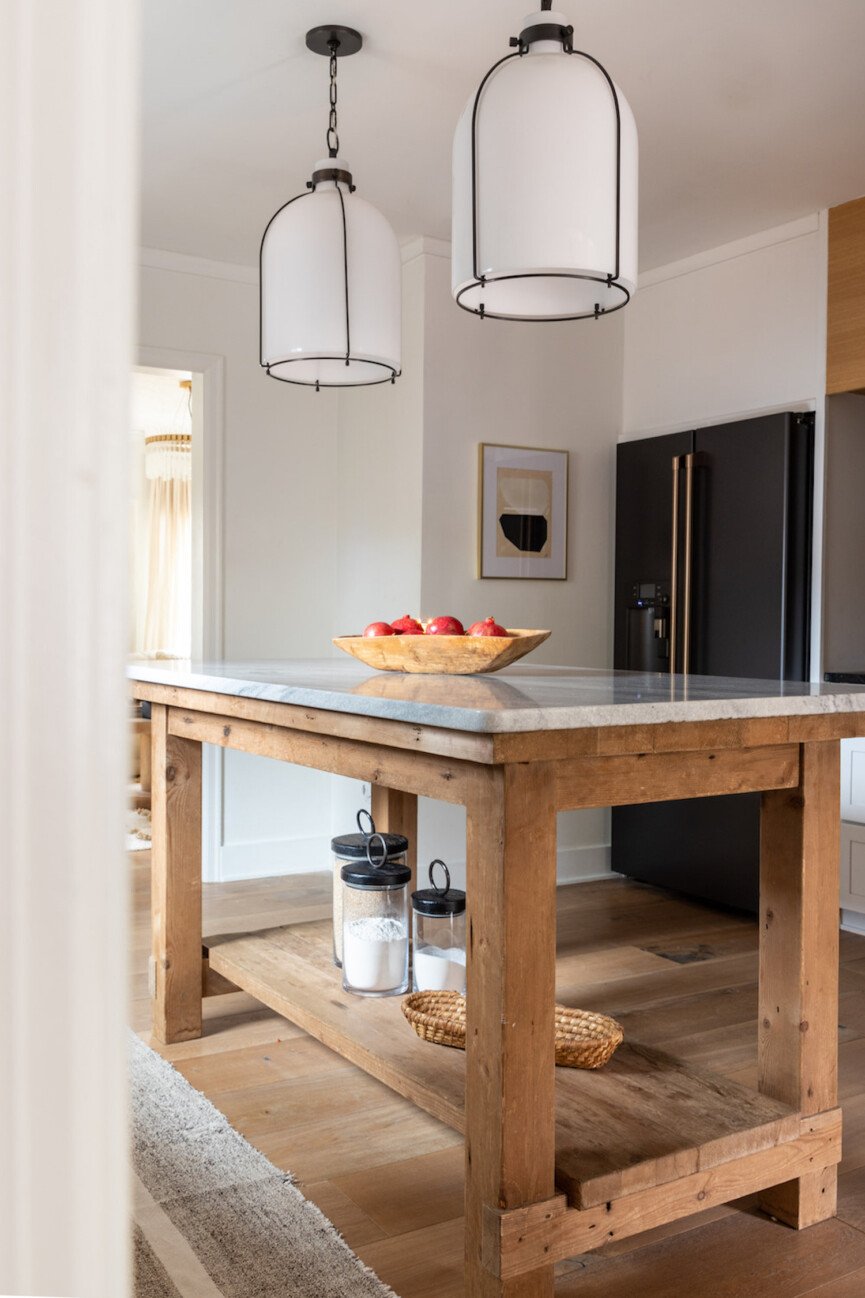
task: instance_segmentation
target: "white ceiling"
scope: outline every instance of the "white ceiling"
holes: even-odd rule
[[[339,0],[145,0],[143,40],[143,184],[141,242],[149,247],[249,265],[256,263],[261,232],[276,207],[300,191],[324,148],[328,65],[303,45],[307,27],[338,21],[364,32],[364,51],[340,63],[339,88],[341,152],[351,163],[360,192],[386,214],[401,238],[419,234],[448,239],[450,223],[450,150],[455,121],[485,70],[503,54],[530,6],[520,0]],[[558,0],[574,24],[576,43],[603,61],[629,100],[636,117],[641,149],[641,266],[650,268],[865,193],[865,0]]]

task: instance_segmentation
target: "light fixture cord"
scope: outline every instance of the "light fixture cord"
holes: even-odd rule
[[[329,123],[326,135],[329,158],[337,158],[339,149],[339,141],[337,123],[337,50],[340,43],[333,38],[329,43],[330,52]]]

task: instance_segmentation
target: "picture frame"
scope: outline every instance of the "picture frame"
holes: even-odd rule
[[[478,447],[478,576],[483,579],[515,579],[565,580],[567,575],[568,494],[569,460],[568,451],[482,443]]]

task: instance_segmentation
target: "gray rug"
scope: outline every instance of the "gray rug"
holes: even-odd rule
[[[351,1251],[319,1209],[304,1198],[291,1181],[233,1129],[223,1115],[166,1062],[133,1036],[131,1040],[131,1086],[133,1135],[136,1298],[397,1298]]]

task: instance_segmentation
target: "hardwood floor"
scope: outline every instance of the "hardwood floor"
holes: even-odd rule
[[[203,1038],[159,1049],[267,1158],[295,1175],[302,1190],[334,1222],[351,1246],[403,1298],[462,1298],[462,1147],[460,1137],[241,992],[206,999]],[[865,1294],[865,937],[841,934],[840,1084],[845,1126],[838,1218],[798,1233],[772,1222],[747,1201],[701,1214],[564,1263],[557,1269],[556,1298],[747,1298],[863,1298]],[[751,1085],[755,1076],[756,926],[750,921],[626,881],[613,880],[559,889],[559,941],[567,949],[568,981],[579,980],[582,1005],[616,1015],[628,1035]],[[328,874],[205,886],[204,927],[208,935],[325,917],[330,911]],[[132,1023],[150,1044],[147,958],[149,947],[149,853],[132,853]]]

